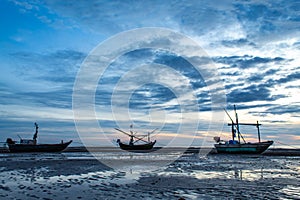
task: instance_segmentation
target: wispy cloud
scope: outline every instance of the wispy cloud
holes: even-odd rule
[[[119,32],[142,27],[162,27],[171,29],[187,35],[199,43],[208,55],[197,55],[187,45],[184,51],[190,53],[188,58],[205,70],[211,57],[217,70],[213,70],[200,73],[181,55],[161,49],[138,49],[124,54],[113,61],[99,80],[95,96],[97,118],[106,131],[113,134],[111,128],[119,125],[111,114],[113,110],[112,99],[123,127],[132,119],[138,124],[163,127],[166,138],[178,128],[178,122],[182,119],[187,126],[201,119],[202,126],[207,128],[210,119],[212,93],[220,91],[219,85],[214,88],[215,78],[219,74],[224,86],[228,105],[237,104],[243,116],[250,119],[260,117],[265,123],[276,124],[289,123],[294,125],[290,132],[297,138],[299,126],[299,80],[300,76],[299,69],[300,39],[299,34],[300,4],[296,1],[219,1],[88,1],[64,2],[55,0],[39,2],[41,1],[24,1],[10,1],[8,7],[18,14],[17,19],[24,19],[23,23],[13,23],[1,33],[9,36],[7,41],[1,41],[1,51],[6,53],[1,55],[0,104],[2,125],[16,123],[25,128],[21,119],[27,122],[39,118],[45,121],[49,133],[52,126],[72,128],[72,90],[76,75],[89,50],[93,48],[99,43]],[[162,45],[176,39],[171,37],[159,41]],[[95,138],[98,130],[92,130],[91,138]],[[208,81],[206,74],[213,74]],[[184,117],[180,116],[183,112],[189,113]],[[90,90],[88,83],[83,89]],[[161,119],[165,124],[158,124]],[[92,73],[98,72],[96,67]],[[85,77],[87,81],[91,77]],[[54,120],[56,124],[50,124]],[[175,95],[180,91],[180,95]]]

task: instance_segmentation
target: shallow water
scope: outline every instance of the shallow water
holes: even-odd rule
[[[288,199],[299,198],[300,184],[300,157],[287,157],[254,155],[210,155],[186,154],[175,161],[159,167],[154,167],[155,171],[150,171],[151,167],[149,164],[154,163],[164,164],[178,156],[178,152],[172,152],[161,154],[134,154],[126,152],[98,152],[98,157],[102,163],[97,160],[88,152],[68,152],[64,153],[48,153],[0,154],[0,198],[23,199],[118,199],[177,199],[181,198],[188,199],[220,199],[251,198],[262,199],[266,198],[279,199]],[[125,171],[113,169],[102,164],[106,162],[110,162],[119,164],[125,163]]]

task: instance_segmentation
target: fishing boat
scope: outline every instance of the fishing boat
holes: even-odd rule
[[[60,143],[52,144],[37,144],[37,142],[38,128],[39,128],[37,123],[35,123],[35,132],[33,138],[34,139],[22,139],[20,136],[20,141],[21,142],[17,143],[10,138],[7,138],[6,142],[8,146],[10,152],[14,153],[31,152],[56,152],[63,151],[70,143],[71,145],[72,140],[68,141],[70,142],[65,142],[61,141]]]
[[[260,154],[267,150],[269,146],[273,145],[273,141],[261,141],[260,133],[260,129],[258,128],[262,125],[257,121],[257,123],[239,123],[235,104],[234,106],[234,110],[236,119],[235,123],[225,108],[224,110],[231,121],[231,123],[228,123],[228,126],[231,126],[232,134],[232,140],[226,141],[221,140],[220,137],[213,137],[217,144],[214,145],[218,153],[242,154]],[[246,142],[240,131],[240,125],[252,126],[256,126],[258,134],[258,142],[250,143],[252,142]],[[237,135],[237,141],[236,138],[236,133]]]
[[[130,137],[129,143],[124,143],[119,139],[117,139],[117,142],[120,148],[124,150],[130,151],[143,150],[151,150],[155,144],[156,142],[156,140],[152,141],[150,141],[150,135],[157,129],[155,129],[147,134],[148,135],[138,135],[131,130],[130,129],[130,133],[129,133],[117,128],[114,128],[118,131]],[[148,140],[143,139],[148,136]],[[137,142],[142,142],[142,144],[137,144]],[[132,124],[130,127],[132,128]]]

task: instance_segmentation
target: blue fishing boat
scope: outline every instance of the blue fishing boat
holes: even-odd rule
[[[260,131],[259,127],[262,125],[257,121],[257,123],[239,123],[235,104],[234,106],[234,110],[236,119],[235,123],[229,114],[224,108],[224,110],[231,121],[231,123],[228,123],[228,126],[231,126],[232,134],[232,140],[226,141],[221,140],[220,137],[214,137],[214,141],[215,140],[217,144],[214,145],[218,153],[240,154],[260,154],[262,153],[270,147],[273,143],[273,141],[261,141],[260,135]],[[258,134],[258,142],[250,143],[252,142],[246,142],[240,131],[240,125],[252,126],[256,126]]]

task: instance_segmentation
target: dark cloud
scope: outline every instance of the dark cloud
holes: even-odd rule
[[[255,104],[249,105],[241,103],[240,103],[236,106],[238,110],[245,110],[243,109],[247,110],[253,108],[268,107],[275,105],[271,103],[263,104]],[[232,104],[228,104],[227,107],[230,111],[231,110],[233,109],[233,105]],[[252,114],[256,114],[258,113],[252,112],[248,112]]]
[[[228,56],[222,57],[216,57],[212,58],[215,62],[224,64],[229,65],[232,67],[236,67],[241,69],[245,69],[249,68],[258,67],[259,64],[266,64],[271,63],[280,64],[280,63],[285,61],[287,59],[281,58],[283,57],[268,58],[246,55],[242,56],[232,56],[226,57]]]
[[[277,114],[282,115],[280,114],[284,114],[299,113],[300,112],[300,108],[299,105],[277,105],[267,109],[266,112],[266,113]]]
[[[244,80],[247,83],[251,83],[249,84],[256,83],[261,83],[262,81],[262,85],[266,86],[267,87],[274,87],[275,83],[273,79],[268,79],[268,76],[272,75],[276,75],[276,73],[280,70],[276,69],[270,69],[266,71],[261,70],[257,72],[252,74]]]
[[[285,76],[286,77],[279,78],[279,75],[278,78],[274,78],[265,80],[261,85],[262,86],[270,88],[276,87],[274,86],[279,85],[291,82],[300,79],[300,73],[298,72],[292,72],[292,73]],[[257,80],[258,82],[260,78],[262,80],[263,77],[268,74],[269,71],[268,70],[265,74],[255,75],[259,78]],[[290,88],[294,86],[286,86],[286,88]],[[251,81],[251,78],[249,78],[248,81]]]
[[[254,74],[256,75],[251,76],[246,80],[251,83],[255,82],[259,82],[263,80],[264,78],[264,76],[259,74]]]
[[[233,72],[227,72],[226,73],[224,72],[219,73],[223,76],[240,76],[241,74],[241,72],[239,71],[235,71]]]
[[[96,93],[95,94],[95,104],[98,105],[102,105],[106,106],[111,105],[111,99],[113,91],[111,91],[103,89],[97,89]]]
[[[169,89],[168,88],[161,85],[155,84],[146,84],[137,90],[132,94],[130,99],[129,102],[129,108],[139,109],[143,109],[158,108],[158,105],[165,103],[172,100],[176,98],[175,94]],[[176,108],[173,105],[172,108]],[[172,109],[169,106],[168,109]],[[163,109],[165,108],[161,108],[159,109]]]
[[[168,66],[169,66],[178,71],[185,74],[189,74],[191,69],[189,69],[193,67],[187,60],[170,52],[161,52],[161,53],[157,55],[155,61],[154,59],[154,63],[162,64]],[[197,72],[195,71],[194,71],[195,73]]]
[[[280,83],[285,83],[290,82],[296,80],[300,80],[300,72],[297,72],[290,74],[283,78],[281,78],[277,80],[276,81],[276,82],[282,84]]]
[[[236,87],[240,87],[244,85],[244,83],[235,83],[231,84],[226,84],[225,87],[226,90],[230,91],[234,88]]]
[[[202,88],[207,86],[203,78],[198,70],[189,62],[184,58],[180,56],[178,56],[169,52],[165,52],[158,55],[157,54],[155,60],[152,62],[165,65],[170,67],[182,74],[188,78],[189,78],[192,88],[195,89]],[[197,59],[197,63],[201,63],[202,62],[206,65],[208,61],[206,57],[200,58],[202,57],[198,57],[196,58],[191,58],[193,59]]]
[[[229,93],[227,96],[227,101],[230,103],[241,103],[257,101],[273,101],[280,98],[284,97],[284,95],[276,95],[278,96],[271,95],[271,91],[264,85],[258,85],[254,84],[247,87],[239,89],[235,89],[229,92]]]
[[[255,43],[253,42],[248,41],[248,39],[244,38],[240,38],[242,39],[232,40],[225,40],[221,41],[221,43],[223,46],[230,47],[234,47],[249,46],[256,47]]]
[[[193,90],[200,92],[194,93],[197,97],[200,112],[201,111],[206,111],[211,110],[211,95],[203,79],[200,74],[188,61],[181,57],[169,52],[161,50],[141,49],[126,53],[113,62],[106,70],[100,79],[96,95],[96,105],[102,105],[111,106],[112,93],[120,78],[129,71],[144,64],[160,64],[171,68],[175,70],[183,76],[185,76],[189,81]],[[180,105],[169,104],[167,103],[177,98],[171,90],[164,86],[155,83],[155,79],[153,84],[149,84],[143,85],[130,94],[130,98],[126,105],[122,102],[123,106],[127,106],[131,109],[138,110],[142,112],[146,112],[150,109],[163,109],[172,112],[180,112]],[[202,58],[206,61],[203,63],[207,64],[207,58]],[[118,94],[122,96],[121,92],[127,92],[122,90]],[[142,73],[141,78],[146,75]],[[185,109],[189,109],[187,105]],[[198,58],[201,62],[201,58]],[[168,74],[164,75],[168,77]]]
[[[271,75],[275,75],[279,70],[280,69],[270,69],[265,72],[264,73],[265,76]]]

